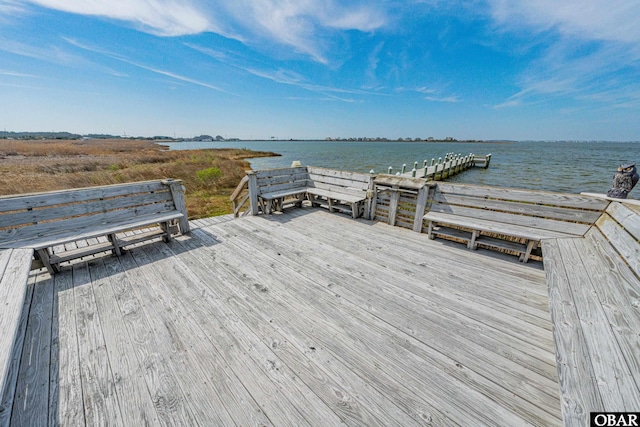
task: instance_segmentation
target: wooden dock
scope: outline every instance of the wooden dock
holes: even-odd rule
[[[431,181],[439,181],[444,180],[460,173],[470,168],[477,167],[485,169],[489,167],[492,154],[484,156],[479,156],[471,153],[466,156],[454,153],[447,153],[444,158],[433,159],[429,162],[425,159],[420,167],[418,162],[414,162],[412,170],[407,171],[407,164],[403,165],[400,172],[395,173],[403,177],[422,178]],[[390,166],[387,174],[392,174],[393,170]]]
[[[28,317],[24,348],[19,366],[16,399],[10,418],[12,425],[370,425],[531,425],[550,426],[562,424],[547,288],[541,263],[520,264],[514,257],[484,250],[468,251],[443,240],[432,241],[410,230],[308,207],[270,216],[252,216],[231,220],[227,217],[191,221],[191,233],[167,244],[160,242],[137,246],[121,257],[101,256],[88,261],[75,261],[53,277],[43,270],[31,274],[26,308]]]

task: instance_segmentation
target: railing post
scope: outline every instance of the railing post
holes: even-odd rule
[[[247,175],[249,179],[248,184],[250,207],[252,215],[257,216],[259,212],[258,196],[257,177],[254,171],[247,171]]]
[[[372,169],[369,176],[369,182],[367,188],[367,198],[365,202],[365,209],[364,216],[366,219],[373,220],[375,217],[375,212],[377,205],[377,194],[375,186],[375,175]]]
[[[183,234],[189,233],[190,228],[184,195],[185,190],[182,184],[182,180],[167,179],[162,181],[163,184],[169,186],[173,201],[176,208],[179,211],[183,214],[183,217],[179,219],[179,223],[180,231]]]
[[[425,214],[426,207],[427,203],[429,188],[428,184],[419,189],[416,207],[415,219],[414,220],[413,231],[420,233],[422,232],[423,218]]]

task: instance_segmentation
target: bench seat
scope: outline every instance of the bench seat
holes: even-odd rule
[[[431,196],[431,205],[428,212],[423,216],[423,221],[427,221],[427,235],[432,239],[436,236],[465,241],[469,249],[475,249],[479,246],[504,250],[517,253],[521,261],[526,262],[543,239],[583,237],[610,202],[587,196],[478,186],[463,184],[438,183]],[[465,232],[454,227],[470,230]]]
[[[166,214],[149,215],[135,218],[128,221],[124,221],[112,222],[107,218],[104,224],[96,224],[81,229],[65,230],[61,232],[57,232],[34,239],[30,238],[23,240],[15,240],[7,243],[3,243],[2,246],[8,248],[31,248],[36,250],[51,247],[81,240],[110,235],[129,230],[140,228],[159,223],[165,223],[182,218],[183,214],[179,212],[174,212]]]
[[[321,205],[325,203],[330,212],[337,210],[343,211],[351,214],[353,218],[357,218],[360,213],[360,204],[366,200],[366,192],[362,190],[362,195],[349,194],[338,191],[312,187],[307,189],[307,193],[313,205]],[[335,201],[347,203],[348,207],[346,207],[339,203],[337,204],[333,202]],[[321,197],[326,199],[326,203],[316,198],[317,197]]]
[[[435,235],[442,235],[454,237],[467,241],[468,249],[475,249],[479,246],[485,246],[506,249],[519,252],[523,263],[527,261],[532,251],[543,238],[573,237],[572,235],[555,231],[545,230],[500,222],[437,212],[429,212],[422,218],[429,222],[428,229],[428,238],[433,239]],[[480,236],[480,232],[494,233],[527,240],[527,245],[520,245],[516,243]],[[440,230],[433,229],[436,224],[451,225],[471,229],[471,233],[466,236],[458,231]]]
[[[51,274],[58,272],[60,263],[66,261],[110,250],[116,255],[120,255],[122,247],[141,240],[142,235],[148,239],[160,236],[167,242],[177,232],[188,233],[189,227],[181,181],[165,180],[122,184],[0,197],[0,248],[29,248],[34,250],[33,268],[46,267]],[[145,227],[157,224],[161,228],[151,233],[144,233],[131,239],[116,237],[117,233]],[[106,236],[107,242],[92,243],[82,248],[65,250],[65,244]]]
[[[317,188],[307,188],[307,193],[314,195],[342,201],[349,203],[356,203],[363,202],[366,198],[366,193],[363,191],[361,196],[357,196],[352,194],[347,194],[336,191]]]
[[[13,402],[18,372],[18,361],[20,360],[26,325],[25,317],[28,312],[29,299],[28,295],[29,289],[27,285],[33,254],[33,249],[19,248],[17,249],[0,249],[0,425],[7,425]]]
[[[300,187],[292,189],[261,194],[260,197],[265,200],[272,200],[304,194],[308,191],[306,187]]]
[[[363,212],[367,213],[367,206],[362,209],[367,197],[367,191],[370,186],[371,176],[363,174],[313,167],[291,167],[293,168],[274,169],[248,172],[248,184],[252,208],[252,214],[257,215],[259,211],[269,214],[275,210],[282,210],[286,198],[295,197],[291,202],[300,206],[305,196],[311,201],[312,205],[327,207],[331,212],[338,211],[350,213],[355,219]]]
[[[295,204],[301,204],[306,193],[306,187],[299,187],[291,189],[267,193],[264,193],[259,196],[261,200],[260,200],[263,210],[266,214],[270,214],[274,210],[282,210],[284,206],[284,200],[288,197],[296,197]]]

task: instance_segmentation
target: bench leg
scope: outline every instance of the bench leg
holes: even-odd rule
[[[476,239],[477,239],[479,235],[479,231],[478,230],[474,230],[473,229],[471,238],[469,242],[468,247],[471,250],[476,250],[477,248]]]
[[[526,251],[525,253],[521,255],[520,259],[523,263],[527,262],[533,249],[537,246],[537,242],[532,240],[530,240],[527,245]]]
[[[433,240],[435,237],[433,233],[433,221],[429,221],[428,223],[428,227],[427,234],[429,239]]]
[[[167,222],[159,224],[162,230],[163,230],[164,234],[162,237],[163,241],[166,243],[170,242],[172,239],[171,225]]]
[[[356,219],[358,217],[359,209],[357,201],[356,203],[351,203],[352,209],[352,218]]]
[[[42,262],[50,274],[53,275],[59,272],[59,266],[54,264],[53,266],[50,262],[49,254],[47,248],[43,248],[45,249],[38,249],[36,252],[39,258]]]
[[[333,202],[331,198],[329,197],[327,198],[328,202],[328,208],[330,213],[332,213],[334,212],[333,207]]]
[[[122,254],[120,246],[115,234],[109,234],[108,236],[108,240],[110,241],[113,246],[112,253],[117,256],[121,256]]]

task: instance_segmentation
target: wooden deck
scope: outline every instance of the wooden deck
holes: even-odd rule
[[[31,275],[29,295],[31,303],[12,419],[12,425],[310,425],[558,425],[562,424],[545,275],[541,263],[520,264],[515,257],[482,250],[475,252],[404,229],[304,207],[273,216],[192,220],[192,233],[167,244],[161,242],[139,245],[120,258],[108,256],[77,262],[52,278],[45,272]]]

